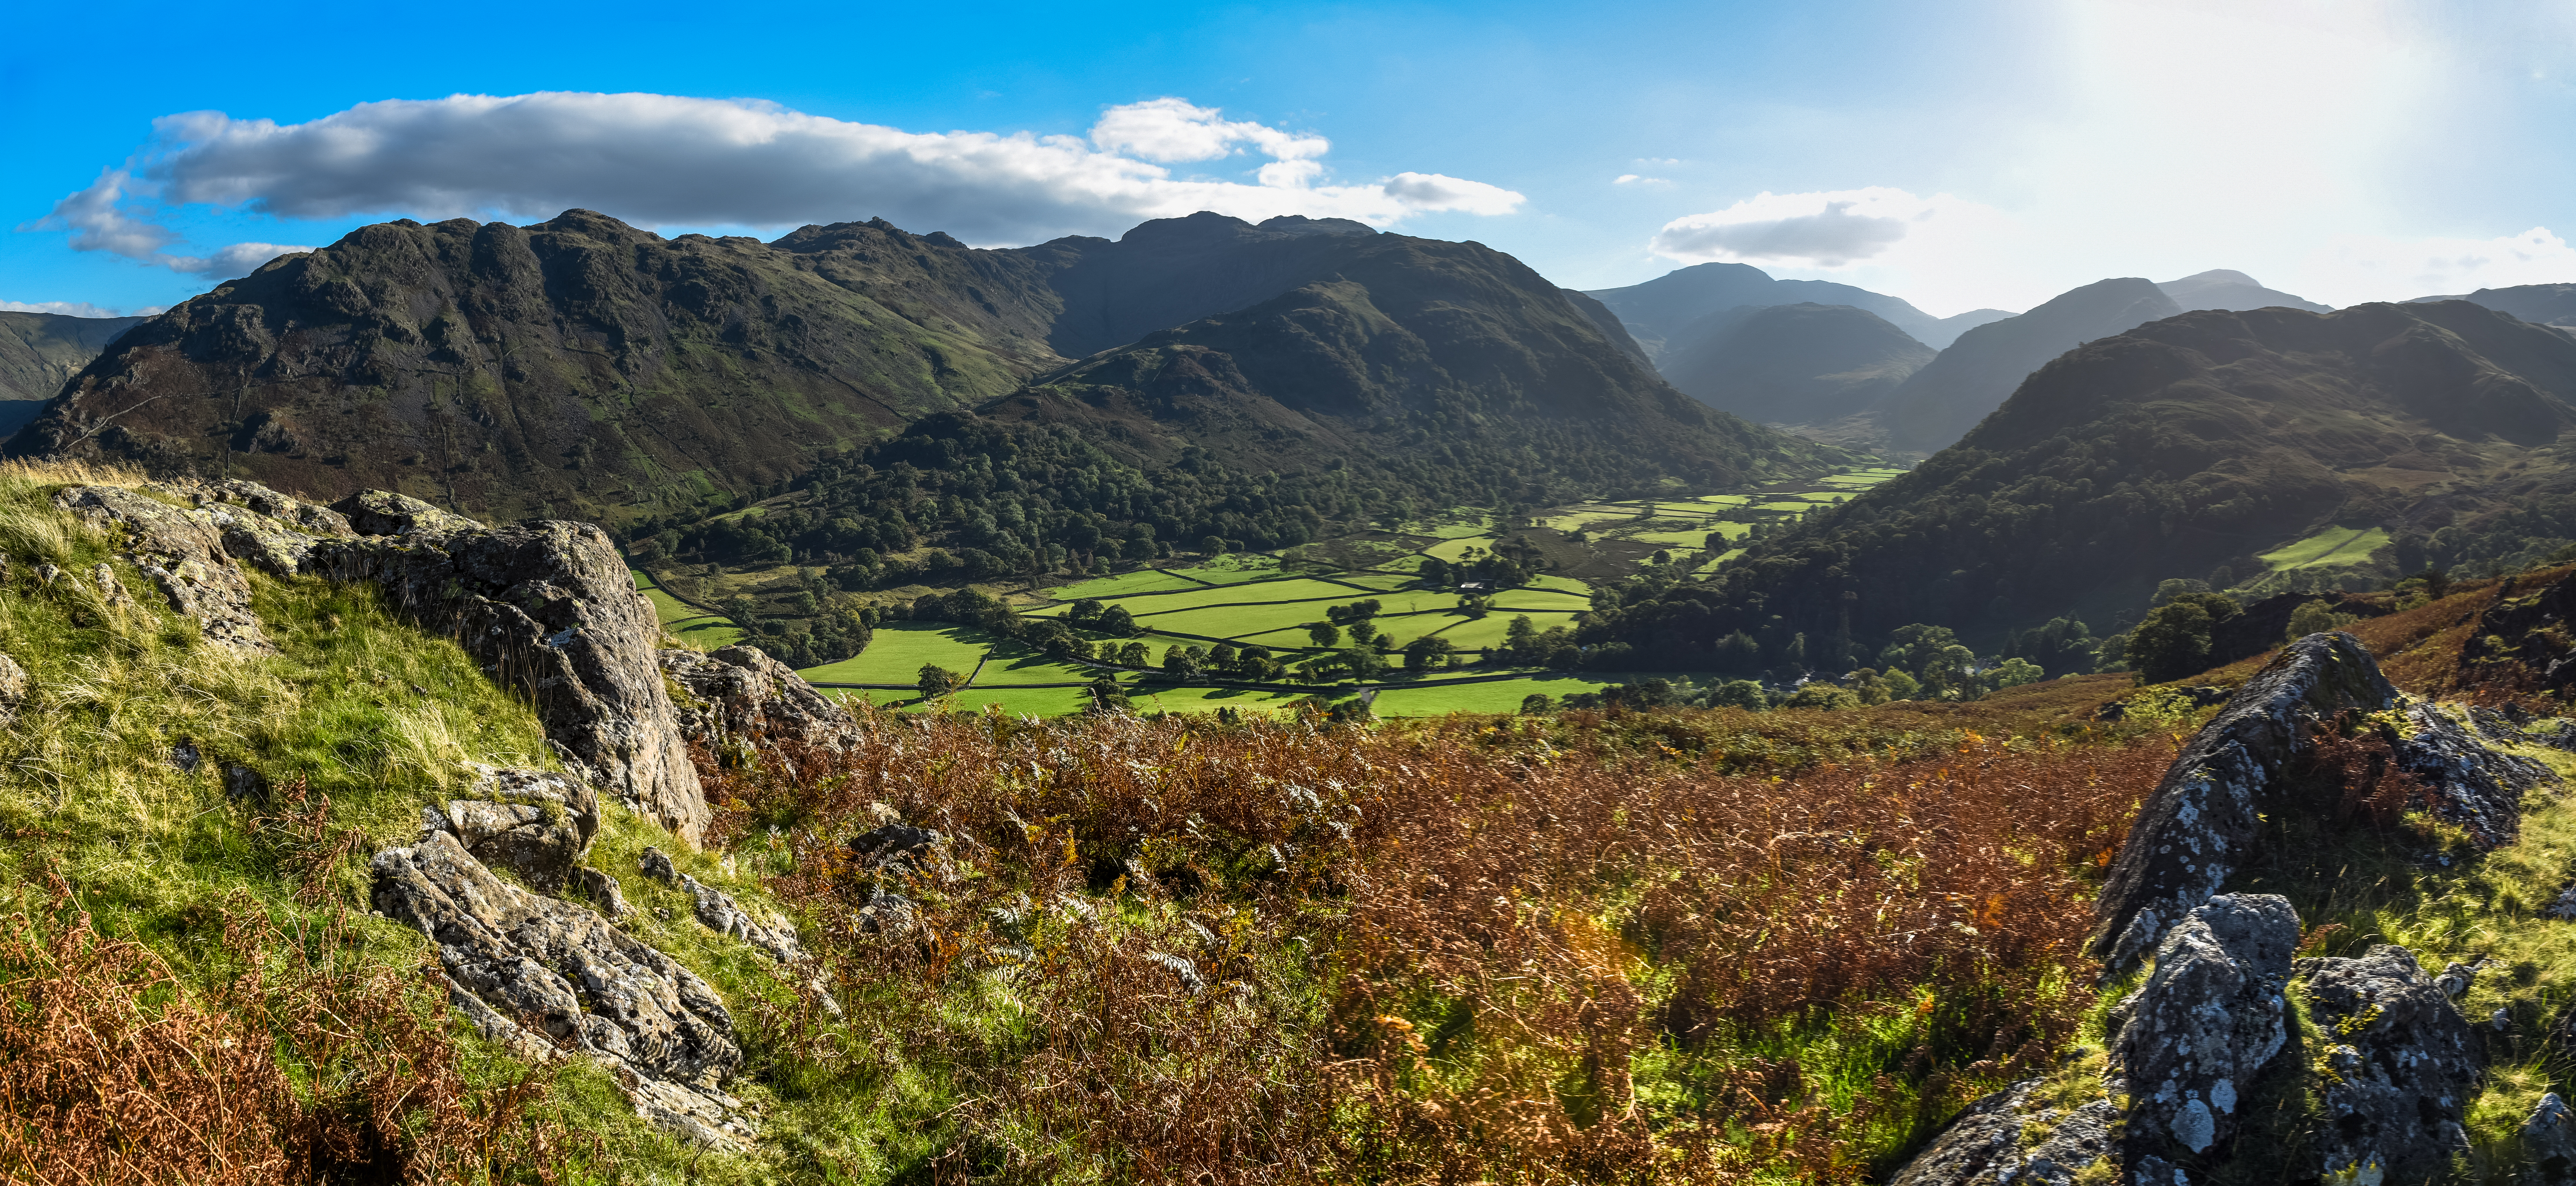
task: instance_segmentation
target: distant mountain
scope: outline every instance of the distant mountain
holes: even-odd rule
[[[1667,352],[1660,369],[1676,388],[1716,408],[1756,422],[1818,426],[1868,409],[1932,359],[1936,352],[1877,315],[1854,307],[1801,303],[1766,307],[1748,306],[1710,315],[1683,332],[1678,343]]]
[[[1671,458],[1672,476],[1745,473],[1761,459],[1814,455],[1814,447],[1728,422],[1667,388],[1598,304],[1564,294],[1509,257],[1479,246],[1379,234],[1355,222],[1284,217],[1257,226],[1211,213],[1144,223],[1116,241],[1077,236],[1016,250],[974,250],[944,234],[914,235],[880,221],[804,227],[773,242],[687,235],[668,240],[589,211],[530,225],[396,222],[365,227],[318,251],[285,257],[134,328],[77,376],[61,399],[9,442],[11,452],[109,456],[162,473],[237,474],[325,498],[363,487],[398,489],[488,517],[550,513],[613,521],[682,521],[784,487],[825,457],[840,457],[924,417],[991,406],[1032,378],[1176,328],[1197,327],[1165,344],[1187,355],[1213,335],[1240,372],[1229,392],[1365,407],[1364,447],[1430,449],[1469,439],[1572,451],[1510,458],[1515,483],[1556,490],[1578,473],[1631,475]],[[1357,334],[1308,318],[1201,325],[1295,292],[1369,322]],[[1347,388],[1338,349],[1371,342],[1365,383]],[[1221,451],[1239,444],[1209,420],[1200,429]],[[1332,328],[1332,342],[1263,343]],[[1479,418],[1536,418],[1506,431]],[[1119,381],[1085,377],[1076,385],[1097,393]],[[1317,286],[1358,284],[1356,299]],[[1085,375],[1124,374],[1105,359]]]
[[[1585,630],[1592,641],[1621,640],[1686,670],[1733,629],[1770,637],[1849,638],[1863,651],[1908,622],[1940,624],[1986,639],[2072,611],[2101,628],[2118,612],[2141,609],[2158,581],[2175,576],[2278,588],[2324,554],[2349,550],[2335,570],[2391,575],[2430,562],[2472,568],[2540,557],[2576,539],[2576,470],[2558,452],[2576,418],[2576,340],[2464,301],[2423,304],[2366,304],[2323,315],[2280,308],[2186,313],[2091,342],[2045,365],[1965,438],[1898,478],[1755,545],[1711,582],[1601,615]]]
[[[1659,359],[1687,328],[1700,319],[1738,307],[1811,303],[1848,306],[1874,313],[1920,341],[1939,350],[1976,325],[2011,316],[2002,310],[1981,309],[1949,318],[1934,318],[1901,299],[1843,284],[1821,281],[1777,280],[1750,265],[1713,263],[1685,267],[1643,284],[1589,292],[1616,315],[1652,359]]]
[[[2467,295],[2416,298],[2412,303],[2464,300],[2505,313],[2531,323],[2576,328],[2576,284],[2561,283],[2482,289]]]
[[[125,331],[147,319],[140,317],[84,318],[42,313],[0,311],[0,401],[40,401],[50,399],[61,387]]]
[[[2287,307],[2322,313],[2331,311],[2330,307],[2262,286],[2250,276],[2233,270],[2215,269],[2173,281],[2161,282],[2156,286],[2184,310],[2210,309],[2236,311],[2270,307]]]
[[[1520,501],[1545,504],[1586,489],[1646,490],[1664,475],[1704,484],[1742,480],[1788,457],[1811,464],[1817,450],[1710,410],[1673,390],[1569,297],[1515,259],[1477,244],[1382,235],[1344,239],[1330,276],[1259,303],[1153,333],[1036,379],[1024,390],[984,409],[992,419],[1072,426],[1125,462],[1145,467],[1173,462],[1195,449],[1237,468],[1286,470],[1348,464],[1409,474],[1407,484],[1444,489],[1440,469],[1484,472],[1480,482]]]
[[[1893,448],[1925,454],[1948,446],[2004,402],[2023,381],[2044,364],[2076,346],[2182,312],[2175,301],[2148,280],[2129,278],[2100,281],[2065,293],[2023,314],[1970,329],[1883,400],[1876,414]]]

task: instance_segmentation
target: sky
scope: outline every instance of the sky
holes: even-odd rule
[[[1747,262],[1781,278],[1832,279],[1903,297],[1936,316],[1985,307],[2018,311],[2105,276],[2169,279],[2221,267],[2332,306],[2576,278],[2576,4],[2325,1],[1543,5],[1485,0],[1468,5],[448,5],[437,7],[140,5],[103,15],[72,4],[21,7],[0,64],[0,307],[104,315],[153,311],[368,223],[399,217],[534,222],[579,205],[661,231],[778,235],[800,224],[875,218],[989,247],[1120,232],[1145,219],[1193,212],[1354,218],[1394,232],[1491,244],[1569,288],[1620,287],[1701,262]]]

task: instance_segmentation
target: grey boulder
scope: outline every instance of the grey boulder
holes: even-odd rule
[[[250,585],[224,549],[220,532],[206,511],[182,509],[135,490],[101,486],[71,486],[55,494],[54,502],[89,523],[121,537],[122,554],[159,587],[173,611],[198,623],[204,638],[242,651],[275,652],[252,609]]]
[[[2125,1080],[2131,1103],[2121,1144],[2124,1163],[2132,1167],[2225,1155],[2239,1129],[2241,1103],[2257,1077],[2283,1049],[2288,1040],[2286,990],[2301,932],[2297,915],[2286,899],[2275,895],[2220,895],[2187,913],[2157,947],[2152,974],[2136,994],[2116,1007],[2119,1026],[2112,1054],[2113,1073]]]
[[[2066,1110],[2047,1106],[2038,1097],[2045,1080],[2033,1078],[1984,1097],[1968,1107],[1892,1179],[1892,1186],[1999,1186],[2010,1182],[2035,1186],[2072,1186],[2080,1171],[2114,1154],[2114,1127],[2119,1115],[2113,1100],[2106,1094]]]
[[[742,1102],[721,1090],[744,1060],[729,1013],[710,985],[664,953],[608,924],[597,912],[509,885],[473,857],[450,831],[430,831],[413,847],[382,850],[372,859],[374,909],[423,931],[435,942],[456,1002],[490,1038],[537,1056],[561,1043],[608,1064],[642,1115],[675,1132],[712,1145],[742,1148],[755,1133]]]
[[[2380,944],[2360,957],[2298,960],[2295,972],[2305,985],[2313,1019],[2325,1035],[2323,1096],[2329,1122],[2317,1138],[2322,1173],[2369,1173],[2374,1165],[2387,1182],[2423,1182],[2446,1172],[2451,1155],[2469,1148],[2462,1116],[2477,1087],[2483,1061],[2468,1024],[2440,985],[2422,971],[2412,953],[2404,947]]]
[[[685,650],[662,650],[659,655],[660,666],[688,695],[676,703],[682,734],[732,763],[748,764],[757,746],[785,741],[840,753],[855,745],[861,736],[855,718],[844,708],[822,695],[790,668],[751,645],[733,645],[706,654]]]
[[[527,690],[558,753],[577,773],[695,845],[710,816],[695,768],[689,760],[656,656],[659,622],[603,531],[586,524],[538,520],[489,529],[421,504],[404,518],[360,501],[383,492],[369,492],[340,504],[358,530],[404,526],[403,533],[318,546],[310,563],[335,579],[375,581],[414,619],[454,635],[497,681]]]

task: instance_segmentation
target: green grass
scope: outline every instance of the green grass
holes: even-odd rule
[[[1167,569],[1166,572],[1213,584],[1228,584],[1271,579],[1283,575],[1278,558],[1260,553],[1243,553],[1220,556],[1195,567]]]
[[[650,575],[640,570],[630,570],[638,588],[654,606],[658,620],[668,632],[693,649],[712,650],[738,642],[745,633],[729,618],[720,614],[712,614],[682,602],[656,583]]]
[[[912,683],[918,679],[920,666],[931,663],[963,674],[972,672],[996,639],[981,629],[923,622],[890,622],[879,626],[864,653],[853,658],[800,672],[806,679],[819,682]]]
[[[2275,571],[2320,568],[2340,568],[2366,563],[2371,555],[2390,542],[2385,529],[2377,527],[2367,528],[2330,527],[2305,538],[2258,556],[2269,569]]]
[[[1104,599],[1148,592],[1159,592],[1199,588],[1197,583],[1178,577],[1163,569],[1143,569],[1135,572],[1091,580],[1050,590],[1050,594],[1059,600],[1068,602],[1088,598]]]
[[[349,927],[345,959],[404,971],[435,960],[424,935],[368,912],[368,856],[417,837],[421,807],[466,791],[478,775],[469,763],[544,769],[557,765],[529,702],[492,681],[457,643],[404,621],[373,587],[249,574],[254,610],[277,654],[242,653],[207,641],[88,528],[42,502],[48,489],[23,473],[0,472],[0,553],[81,570],[107,560],[135,600],[108,606],[86,582],[0,583],[0,648],[29,671],[34,695],[0,737],[0,909],[45,910],[47,878],[59,875],[104,934],[145,944],[177,972],[176,993],[203,994],[241,970],[223,945],[227,911],[263,917],[286,936],[319,935],[337,918]],[[782,992],[765,959],[696,923],[685,899],[632,873],[646,843],[673,854],[689,872],[759,906],[756,859],[734,876],[643,818],[606,803],[591,866],[616,873],[642,913],[626,927],[706,978],[738,1014]],[[542,1109],[584,1139],[558,1171],[570,1182],[685,1179],[728,1184],[767,1180],[778,1166],[688,1149],[643,1122],[601,1072],[578,1060],[559,1071],[559,1095]],[[809,1138],[899,1150],[922,1121],[899,1095],[870,1111],[782,1098],[747,1077],[732,1089],[763,1111],[781,1144]],[[303,854],[326,853],[262,820],[300,781],[317,805],[327,797],[326,832],[356,837],[344,855],[321,857],[315,897],[301,895]],[[491,1086],[529,1070],[476,1037],[459,1037],[469,1084]],[[222,785],[226,766],[254,769],[270,786],[271,803],[233,800]],[[191,771],[172,764],[172,746],[186,739],[203,754]],[[338,1076],[338,1067],[297,1064],[296,1075]]]

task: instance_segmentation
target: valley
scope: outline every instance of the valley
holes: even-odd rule
[[[1390,529],[1285,548],[1137,565],[1116,574],[1042,588],[1013,584],[899,586],[849,598],[835,613],[872,615],[874,637],[857,656],[800,669],[817,686],[884,706],[919,707],[919,669],[930,663],[969,677],[944,705],[960,709],[994,706],[1014,715],[1057,716],[1090,706],[1089,684],[1106,674],[1147,711],[1291,713],[1304,703],[1378,689],[1372,708],[1381,717],[1517,711],[1532,694],[1557,699],[1663,673],[1492,667],[1516,619],[1527,617],[1536,629],[1567,628],[1592,606],[1592,581],[1625,580],[1647,569],[1678,575],[1711,570],[1756,528],[1778,530],[1901,473],[1884,467],[1853,467],[1818,479],[1690,498],[1593,501],[1525,512],[1510,528],[1471,508]],[[719,607],[741,600],[776,631],[795,631],[812,572],[790,565],[765,568],[680,565],[635,574],[669,630],[696,646],[756,641]],[[1260,647],[1289,666],[1339,655],[1347,645],[1318,645],[1309,631],[1331,608],[1372,601],[1371,640],[1390,673],[1300,678],[1296,671],[1243,688],[1193,686],[1168,674],[1172,650]],[[1076,636],[1104,657],[1072,663],[1021,640],[972,626],[895,619],[913,600],[968,588],[1002,600],[1030,620],[1062,620],[1078,602],[1125,611],[1132,634],[1077,628]],[[1425,564],[1457,566],[1522,547],[1539,570],[1466,608],[1454,581],[1426,585]],[[1403,647],[1426,637],[1452,648],[1423,671],[1405,668]],[[1132,645],[1145,648],[1145,664],[1107,657]],[[685,603],[657,583],[674,578],[693,591]],[[1701,683],[1729,679],[1702,671]]]

